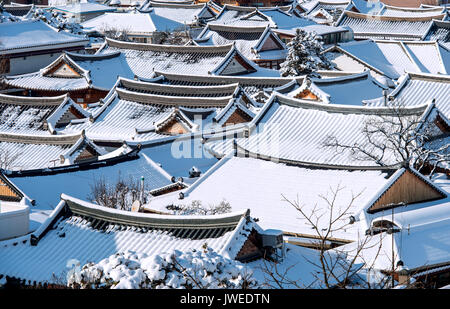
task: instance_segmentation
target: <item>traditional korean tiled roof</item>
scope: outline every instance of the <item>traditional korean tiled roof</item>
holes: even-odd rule
[[[19,17],[26,15],[34,6],[33,4],[25,5],[16,5],[18,4],[12,5],[3,5],[3,9],[8,13],[15,16],[21,16]]]
[[[437,41],[450,50],[450,21],[443,21],[433,20],[433,23],[429,31],[426,35],[424,39],[424,40],[429,41]]]
[[[251,230],[258,227],[248,216],[248,210],[223,215],[207,216],[178,216],[135,213],[107,208],[86,202],[63,194],[62,199],[52,214],[42,227],[31,236],[0,243],[0,255],[2,262],[0,268],[0,274],[32,281],[43,282],[54,282],[53,274],[65,281],[64,275],[67,270],[67,261],[75,259],[82,264],[89,262],[97,262],[118,252],[133,251],[138,253],[159,254],[175,249],[180,250],[201,249],[205,243],[220,254],[234,260],[247,238]],[[48,263],[44,268],[42,263]],[[88,238],[89,245],[85,246]]]
[[[145,78],[151,78],[154,71],[159,71],[182,74],[199,75],[220,75],[220,69],[226,62],[231,60],[236,55],[237,51],[232,44],[217,46],[183,46],[167,45],[147,44],[124,42],[108,39],[106,39],[106,44],[100,51],[100,53],[106,53],[118,51],[123,52],[130,67],[137,76]],[[243,68],[242,73],[248,73],[256,71],[255,65],[241,56],[241,58],[252,70]]]
[[[66,95],[54,97],[31,97],[13,96],[0,94],[0,113],[1,117],[0,126],[0,132],[20,134],[45,134],[56,133],[57,129],[67,124],[72,119],[88,118],[89,114],[76,104]]]
[[[366,121],[380,117],[392,118],[394,122],[397,118],[395,111],[388,107],[363,107],[317,103],[306,100],[296,100],[275,93],[260,112],[249,125],[251,131],[248,138],[238,138],[237,143],[238,149],[252,153],[268,159],[273,158],[283,159],[286,163],[302,165],[351,169],[356,168],[380,168],[376,162],[369,160],[355,160],[349,150],[336,151],[334,147],[325,147],[324,143],[331,137],[337,139],[340,143],[361,144],[367,143],[367,139],[362,130]],[[434,105],[424,101],[423,105],[402,108],[403,117],[410,117],[417,121],[421,119],[433,121],[437,111]],[[396,162],[395,153],[385,153],[385,163],[395,166]]]
[[[15,172],[44,169],[70,165],[78,163],[82,161],[84,156],[87,159],[94,159],[107,153],[104,149],[97,146],[84,136],[79,134],[75,135],[50,135],[46,136],[40,135],[29,135],[5,133],[0,133],[0,143],[2,150],[6,152],[12,161],[8,164],[7,170],[14,173]],[[83,151],[89,151],[89,156],[86,156],[88,153]]]
[[[331,2],[326,0],[324,1],[317,1],[315,6],[307,11],[305,15],[311,18],[316,21],[320,21],[320,18],[317,18],[317,14],[320,14],[326,17],[327,21],[332,22],[338,19],[340,15],[333,17],[332,14],[339,11],[342,12],[345,10],[350,10],[353,5],[350,0],[345,0],[337,2]]]
[[[204,22],[216,16],[216,13],[206,4],[168,4],[155,2],[151,1],[147,1],[141,6],[140,10],[143,12],[147,12],[152,11],[156,16],[170,20],[173,20],[182,24],[190,25],[194,25],[200,22]]]
[[[252,99],[236,84],[216,86],[192,86],[172,85],[123,79],[119,79],[115,88],[110,92],[102,103],[92,113],[92,121],[74,122],[66,128],[65,132],[79,131],[85,129],[87,135],[94,139],[109,140],[133,140],[147,141],[164,137],[165,133],[160,124],[175,120],[180,121],[180,125],[185,127],[182,133],[190,133],[198,131],[201,125],[211,125],[213,120],[222,109],[228,109],[231,102],[240,103],[249,110],[260,106]]]
[[[117,8],[106,5],[100,4],[101,3],[87,2],[76,2],[78,3],[73,3],[65,5],[57,6],[54,7],[55,10],[64,12],[68,12],[74,14],[86,14],[93,13],[110,12],[117,11]]]
[[[59,32],[40,20],[36,21],[23,21],[11,23],[0,23],[0,40],[2,43],[0,46],[0,54],[12,54],[32,51],[36,48],[54,49],[78,46],[84,46],[88,44],[89,40],[83,37],[68,33],[63,31]]]
[[[337,23],[337,26],[348,26],[353,30],[355,39],[366,39],[370,38],[375,39],[415,40],[420,40],[428,31],[432,23],[433,18],[441,20],[445,17],[445,14],[438,14],[434,16],[414,17],[399,17],[387,16],[371,15],[345,11]]]
[[[198,180],[188,188],[183,190],[183,194],[176,192],[153,198],[143,207],[154,210],[163,211],[170,205],[180,205],[189,204],[194,200],[202,200],[203,203],[216,204],[224,199],[230,203],[233,211],[249,208],[253,216],[259,219],[258,224],[265,229],[277,229],[287,232],[314,235],[314,233],[299,212],[282,197],[298,202],[308,214],[315,208],[318,213],[328,218],[324,213],[329,211],[327,204],[320,196],[331,198],[330,188],[336,190],[339,186],[342,191],[338,194],[336,204],[343,208],[351,201],[351,197],[361,193],[345,217],[337,225],[346,225],[345,231],[334,231],[331,237],[352,240],[356,237],[352,231],[355,227],[348,224],[350,215],[356,214],[388,180],[393,171],[384,170],[353,170],[313,169],[306,167],[293,166],[279,161],[261,160],[252,156],[246,157],[242,154],[238,156],[226,157],[222,159]],[[325,227],[327,218],[318,220],[321,227]],[[212,188],[220,184],[221,190],[212,192]]]
[[[388,99],[389,104],[401,104],[404,106],[413,106],[420,105],[419,102],[425,102],[430,100],[434,100],[436,107],[443,113],[445,117],[450,119],[450,107],[449,103],[450,89],[450,77],[447,75],[437,75],[418,73],[408,73],[399,80],[399,83],[395,90],[390,93]],[[384,103],[384,98],[379,98],[377,99],[365,101],[365,104],[372,106],[382,106]]]
[[[435,42],[419,42],[405,41],[383,40],[365,40],[354,42],[342,43],[335,47],[332,47],[329,51],[337,51],[344,54],[369,69],[393,79],[397,79],[406,72],[428,73],[439,74],[448,74],[447,61],[449,57],[449,51]]]
[[[320,79],[316,78],[306,79],[299,85],[297,82],[273,89],[280,93],[285,94],[290,97],[301,98],[301,93],[305,91],[309,93],[313,93],[317,99],[311,99],[311,100],[324,103],[361,106],[363,100],[367,99],[368,100],[377,98],[381,96],[383,90],[388,90],[388,88],[380,83],[371,76],[369,71],[340,77]]]
[[[292,10],[292,6],[260,8],[233,6],[225,4],[219,14],[217,15],[216,20],[209,22],[209,24],[219,24],[238,27],[264,27],[269,26],[273,28],[283,29],[287,29],[315,24],[314,22],[297,16],[289,12]]]
[[[207,25],[194,42],[201,46],[220,45],[230,44],[234,42],[237,49],[249,59],[265,59],[265,52],[261,49],[267,39],[272,38],[270,39],[278,46],[269,48],[272,58],[268,59],[285,59],[287,52],[284,43],[279,39],[277,35],[273,33],[270,27],[233,27],[222,25]]]
[[[276,78],[272,77],[251,77],[229,76],[194,76],[181,74],[161,72],[155,71],[155,77],[163,77],[159,82],[173,85],[196,86],[204,86],[225,85],[237,83],[244,89],[246,93],[253,95],[265,89],[271,92],[271,89],[284,85],[290,82],[294,79],[298,79],[301,83],[302,77],[293,78],[285,77]]]
[[[387,5],[384,5],[382,10],[378,14],[383,16],[402,17],[434,17],[439,16],[446,13],[445,7],[441,7],[419,8],[413,8],[399,7]]]
[[[450,187],[448,179],[443,174],[433,177],[433,184],[446,192],[447,198],[415,204],[408,205],[407,207],[399,207],[392,211],[391,210],[370,216],[368,224],[382,220],[386,221],[394,223],[398,231],[392,234],[383,233],[373,236],[367,245],[367,249],[360,251],[360,257],[376,269],[387,270],[392,270],[392,257],[394,253],[395,262],[402,261],[405,267],[410,270],[411,275],[424,275],[449,264],[450,260],[450,253],[448,249],[450,242],[448,235],[450,235],[449,228],[450,215],[449,210],[450,203],[449,192]],[[338,250],[350,253],[355,250],[355,244],[348,244]],[[392,222],[392,216],[395,218]]]
[[[55,91],[70,91],[81,90],[91,88],[109,91],[114,85],[118,76],[129,78],[133,78],[134,74],[128,66],[124,55],[119,52],[95,55],[80,54],[65,52],[57,59],[46,67],[37,72],[15,76],[6,76],[3,81],[8,86],[22,89]],[[79,75],[55,76],[48,73],[62,64],[66,64],[76,71]]]

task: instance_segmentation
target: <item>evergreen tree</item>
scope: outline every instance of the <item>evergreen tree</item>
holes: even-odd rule
[[[297,29],[295,37],[287,44],[288,50],[288,54],[286,60],[281,65],[280,70],[283,76],[314,75],[317,70],[330,68],[331,64],[327,58],[321,53],[323,50],[323,45],[320,39],[315,32],[309,33],[302,29]]]

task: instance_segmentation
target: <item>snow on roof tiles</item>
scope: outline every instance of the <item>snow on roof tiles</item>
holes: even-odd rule
[[[151,78],[154,71],[161,71],[182,74],[209,75],[207,74],[214,70],[224,59],[233,47],[231,44],[217,47],[213,46],[206,47],[190,46],[177,46],[121,42],[113,40],[107,39],[107,44],[101,53],[106,53],[120,51],[125,55],[128,64],[135,74],[140,77],[147,78]]]
[[[83,46],[87,45],[89,41],[86,38],[62,31],[59,32],[40,20],[36,21],[24,21],[16,22],[0,23],[0,54],[9,54],[17,52],[19,50],[31,50],[38,47],[50,49],[68,46]]]
[[[249,138],[241,138],[237,140],[238,146],[244,150],[252,153],[275,158],[280,158],[290,162],[304,165],[349,168],[373,168],[379,166],[374,162],[369,160],[365,161],[353,159],[348,150],[336,152],[334,148],[324,148],[323,143],[331,136],[335,137],[340,143],[368,143],[362,131],[364,123],[369,119],[383,115],[388,118],[392,113],[392,109],[381,107],[375,108],[316,103],[309,101],[292,99],[275,93],[250,125],[252,129]],[[429,107],[424,101],[424,105],[404,109],[405,113],[414,118],[423,116],[427,111]],[[385,156],[394,165],[395,160],[392,153]]]
[[[446,118],[450,119],[450,106],[449,102],[450,94],[450,77],[443,75],[420,74],[416,73],[409,73],[401,79],[398,86],[389,96],[393,98],[392,103],[397,104],[401,103],[405,106],[413,106],[420,105],[420,102],[425,102],[434,99],[436,107],[443,113]],[[384,104],[382,98],[365,102],[372,106],[381,106]]]
[[[97,262],[113,254],[130,250],[139,253],[145,253],[149,255],[164,253],[174,249],[180,250],[199,249],[206,243],[210,247],[226,257],[234,258],[246,240],[249,231],[254,225],[253,221],[247,221],[244,212],[234,213],[225,215],[188,217],[152,215],[113,210],[85,202],[63,194],[64,201],[62,207],[58,207],[59,212],[55,211],[49,220],[56,218],[56,222],[50,224],[50,230],[44,234],[35,247],[31,246],[29,236],[26,242],[13,245],[0,246],[0,274],[41,282],[54,282],[53,272],[60,279],[64,280],[68,262],[75,259],[83,265],[88,262]],[[64,210],[68,211],[66,215],[62,215]],[[88,240],[90,245],[85,245]]]
[[[429,41],[437,41],[439,42],[448,49],[450,50],[450,22],[448,21],[441,21],[435,20],[434,19],[433,24],[428,33],[424,39],[424,40]]]
[[[353,30],[355,39],[365,39],[369,38],[378,39],[418,40],[420,40],[428,31],[432,23],[432,18],[443,19],[445,15],[441,15],[428,17],[395,17],[387,16],[369,15],[345,11],[337,23],[337,26],[348,26]]]
[[[315,233],[296,209],[283,199],[283,195],[290,200],[298,200],[306,212],[310,213],[317,204],[317,211],[321,213],[328,211],[325,201],[320,196],[331,197],[330,188],[335,190],[338,185],[342,188],[336,204],[342,210],[351,200],[352,194],[356,195],[361,193],[348,213],[338,224],[346,225],[347,230],[331,234],[333,238],[354,239],[353,227],[348,224],[349,216],[358,212],[372,196],[380,186],[387,182],[388,172],[376,170],[370,171],[357,171],[303,168],[254,158],[234,157],[228,157],[221,160],[188,189],[184,190],[184,199],[178,199],[178,194],[169,194],[151,199],[147,208],[163,211],[167,205],[179,205],[188,204],[194,200],[200,200],[204,203],[216,204],[223,200],[228,201],[234,211],[250,208],[252,216],[259,219],[258,224],[264,229],[280,229],[286,232],[314,235]],[[326,219],[322,218],[319,225],[324,228]],[[220,187],[220,191],[213,189]],[[340,213],[337,209],[335,214]]]

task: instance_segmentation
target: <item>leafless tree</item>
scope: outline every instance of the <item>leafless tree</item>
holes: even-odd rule
[[[129,37],[129,33],[130,33],[128,29],[120,29],[115,27],[109,26],[104,25],[100,30],[103,35],[108,38],[123,41],[132,41]]]
[[[119,172],[117,181],[113,183],[108,183],[103,176],[99,179],[96,179],[93,184],[90,185],[91,189],[88,199],[95,203],[106,207],[119,209],[122,210],[130,210],[133,202],[139,199],[141,191],[141,186],[139,180],[135,180],[130,177],[128,180],[122,178]],[[144,193],[146,189],[144,185]]]
[[[7,170],[12,168],[15,161],[16,161],[19,156],[19,154],[15,154],[10,151],[6,149],[0,149],[0,169]]]
[[[319,197],[327,207],[319,207],[317,204],[308,212],[297,196],[297,200],[289,200],[282,194],[282,199],[298,211],[306,225],[312,229],[312,245],[317,251],[316,259],[304,257],[306,261],[312,265],[314,270],[311,274],[314,279],[306,284],[301,279],[292,279],[290,273],[295,264],[287,267],[279,267],[276,262],[265,260],[261,269],[265,275],[265,286],[272,288],[332,288],[384,288],[388,282],[389,277],[384,277],[375,284],[360,274],[363,267],[366,273],[374,270],[374,264],[381,250],[381,237],[386,237],[383,233],[375,236],[380,237],[380,241],[373,241],[373,235],[364,235],[359,237],[352,248],[351,252],[345,251],[334,245],[333,234],[348,228],[350,224],[350,211],[361,194],[353,194],[349,202],[343,206],[339,205],[338,198],[345,188],[340,186],[335,189],[330,188],[331,196],[321,195]],[[362,252],[370,249],[375,249],[375,259],[365,262]]]
[[[334,135],[328,135],[322,144],[323,147],[334,149],[337,154],[348,152],[350,157],[354,160],[361,161],[369,161],[383,167],[392,167],[396,168],[410,165],[420,170],[426,166],[431,166],[431,176],[440,164],[446,162],[450,162],[450,144],[448,141],[450,136],[450,132],[442,132],[435,123],[426,119],[422,118],[422,115],[412,114],[400,104],[388,107],[389,113],[371,116],[364,122],[361,130],[364,138],[360,141],[352,142],[345,142],[339,139]]]
[[[153,43],[157,44],[168,45],[184,45],[188,43],[191,38],[188,31],[176,31],[170,32],[166,31],[162,31],[160,32],[155,32],[153,35]]]

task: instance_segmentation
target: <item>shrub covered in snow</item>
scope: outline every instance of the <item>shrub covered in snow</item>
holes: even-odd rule
[[[80,272],[74,273],[68,278],[68,286],[72,288],[100,288],[123,289],[158,288],[184,288],[188,289],[197,288],[256,288],[260,285],[253,277],[252,271],[239,262],[225,258],[204,245],[204,250],[192,250],[185,252],[175,250],[169,253],[149,256],[129,251],[115,254],[101,261],[97,264],[89,263],[83,266]]]
[[[329,69],[331,65],[330,61],[321,53],[324,49],[320,37],[318,37],[315,32],[309,33],[302,29],[297,29],[295,37],[287,44],[288,52],[287,58],[281,65],[280,71],[283,76],[288,76],[309,75],[320,69]]]

